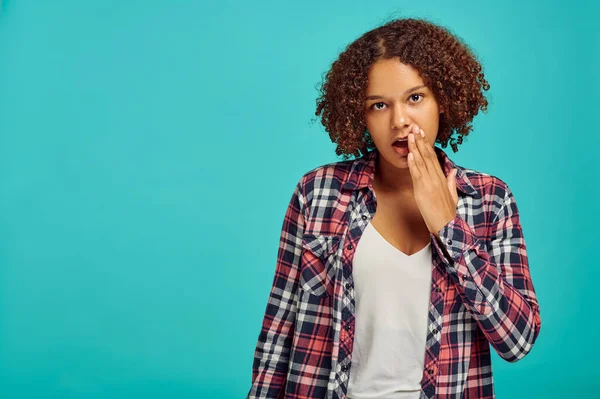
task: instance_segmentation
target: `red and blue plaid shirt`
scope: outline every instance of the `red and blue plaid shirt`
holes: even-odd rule
[[[254,356],[251,388],[246,398],[346,398],[349,378],[355,326],[355,296],[352,271],[353,256],[362,233],[376,212],[376,200],[372,184],[378,153],[376,149],[359,158],[323,165],[304,174],[295,188],[283,222],[275,274]],[[431,233],[432,259],[432,282],[420,398],[495,398],[491,366],[490,345],[505,361],[514,362],[522,358],[531,350],[541,328],[540,310],[530,275],[524,237],[514,196],[506,184],[496,177],[458,166],[439,147],[434,147],[445,176],[455,167],[458,200],[456,216],[438,232],[440,241]]]

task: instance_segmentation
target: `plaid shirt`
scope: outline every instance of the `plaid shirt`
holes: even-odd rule
[[[372,184],[378,153],[376,149],[359,158],[323,165],[304,174],[296,186],[283,222],[275,274],[254,356],[252,382],[247,398],[346,398],[349,378],[355,326],[355,296],[352,271],[353,255],[362,233],[376,212],[376,200]],[[457,215],[438,232],[440,240],[430,233],[432,252],[432,280],[420,398],[495,398],[491,366],[490,345],[505,361],[514,362],[522,358],[531,350],[541,328],[540,310],[530,275],[524,237],[514,196],[506,184],[496,177],[458,166],[438,147],[434,147],[445,175],[457,167],[456,183],[458,195]]]

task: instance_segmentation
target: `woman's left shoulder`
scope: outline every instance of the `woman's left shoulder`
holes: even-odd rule
[[[507,182],[503,179],[496,175],[478,170],[467,168],[461,168],[464,176],[468,182],[478,193],[481,198],[488,198],[497,202],[502,203],[507,197],[512,196],[512,193]]]

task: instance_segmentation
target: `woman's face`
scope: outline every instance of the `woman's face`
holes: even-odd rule
[[[398,138],[406,138],[414,125],[425,132],[425,139],[428,144],[433,146],[437,137],[439,124],[439,106],[431,90],[425,86],[423,81],[416,69],[400,62],[398,58],[377,61],[369,70],[365,106],[365,121],[370,134],[384,161],[398,168],[408,168],[408,149],[396,149],[392,144]]]

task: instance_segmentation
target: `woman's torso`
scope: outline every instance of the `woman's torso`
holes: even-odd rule
[[[430,235],[427,227],[422,217],[415,200],[412,191],[408,191],[401,193],[387,193],[374,187],[374,190],[377,197],[377,208],[374,216],[370,223],[390,244],[400,251],[407,255],[411,255],[417,252],[426,246],[430,241]]]

